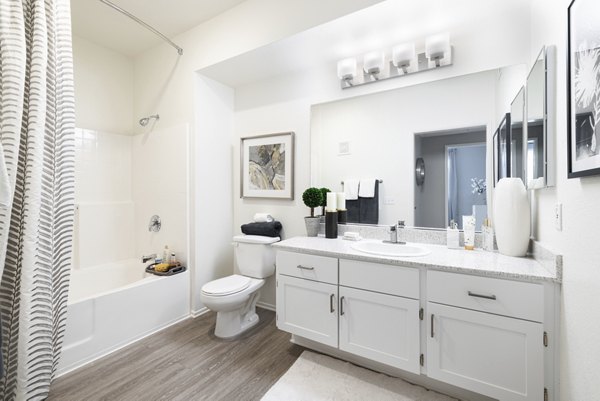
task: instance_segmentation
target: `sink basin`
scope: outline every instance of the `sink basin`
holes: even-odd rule
[[[351,246],[353,249],[365,253],[384,256],[403,257],[415,257],[428,255],[431,251],[422,246],[414,244],[400,244],[386,243],[382,241],[366,241],[362,242],[359,242]]]

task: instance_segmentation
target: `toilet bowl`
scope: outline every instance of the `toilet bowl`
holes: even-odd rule
[[[264,284],[266,278],[274,274],[275,268],[275,256],[271,244],[280,240],[279,237],[268,237],[245,235],[233,237],[235,249],[237,264],[241,274],[235,274],[206,283],[201,290],[201,300],[208,309],[217,312],[215,335],[221,338],[228,338],[235,337],[254,326],[260,321],[256,311],[256,304],[260,296],[260,289]]]

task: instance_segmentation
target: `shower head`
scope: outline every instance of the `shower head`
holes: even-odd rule
[[[159,119],[159,115],[157,114],[149,116],[140,119],[139,122],[140,125],[144,127],[149,123],[151,119],[155,119],[157,120]]]

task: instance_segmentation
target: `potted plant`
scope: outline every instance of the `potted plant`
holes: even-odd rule
[[[314,237],[318,235],[320,220],[319,216],[315,217],[314,212],[314,208],[321,206],[323,195],[319,188],[312,187],[305,190],[302,196],[303,201],[305,205],[311,209],[311,215],[306,217],[305,216],[305,221],[307,233],[307,236]]]
[[[331,190],[327,188],[323,187],[324,188],[320,188],[320,190],[322,194],[322,200],[320,205],[322,208],[322,216],[325,216],[325,209],[327,201],[327,193],[331,192]]]

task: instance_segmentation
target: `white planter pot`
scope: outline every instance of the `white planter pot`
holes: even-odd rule
[[[316,216],[318,217],[305,217],[305,223],[308,237],[316,237],[318,234],[320,226],[320,216]]]
[[[493,218],[493,224],[495,228],[496,239],[499,252],[508,256],[526,256],[530,240],[531,223],[530,216],[530,207],[526,189],[520,178],[503,178],[498,183],[495,189],[494,195]]]

